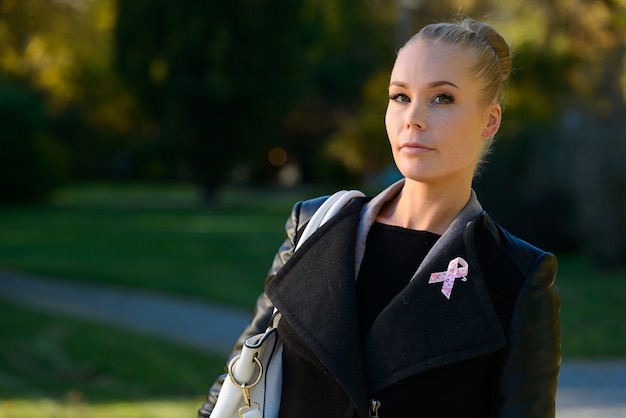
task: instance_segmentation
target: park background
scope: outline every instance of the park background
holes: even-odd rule
[[[565,358],[626,358],[626,0],[531,0],[506,2],[485,0],[229,0],[0,0],[0,270],[177,296],[251,310],[274,253],[282,241],[282,226],[294,201],[348,187],[373,193],[396,179],[384,129],[388,76],[398,47],[424,24],[467,16],[490,22],[504,35],[514,49],[514,71],[506,91],[503,123],[490,161],[474,185],[484,206],[503,226],[519,236],[559,255],[559,284],[563,300],[563,350]],[[223,356],[71,317],[44,314],[5,300],[0,302],[0,417],[193,416],[212,380],[223,369]]]

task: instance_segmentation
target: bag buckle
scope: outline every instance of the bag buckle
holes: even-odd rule
[[[251,402],[250,395],[249,387],[245,384],[241,386],[243,395],[245,406],[241,407],[238,412],[240,418],[262,418],[260,411],[260,405],[256,402]]]

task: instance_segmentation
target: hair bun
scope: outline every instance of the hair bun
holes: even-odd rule
[[[491,26],[482,22],[467,18],[462,22],[462,26],[474,33],[480,38],[484,40],[495,52],[500,64],[502,76],[502,80],[506,80],[510,74],[512,69],[512,56],[510,48],[508,44],[502,36]]]

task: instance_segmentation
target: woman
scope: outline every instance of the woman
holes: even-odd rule
[[[300,232],[323,198],[297,203],[286,225],[286,240],[277,253],[251,323],[241,338],[264,330],[275,306],[283,314],[278,330],[284,342],[281,417],[501,417],[553,417],[560,358],[559,294],[555,286],[556,258],[508,234],[485,213],[470,186],[499,127],[502,113],[500,102],[502,86],[511,69],[511,55],[505,40],[490,26],[469,19],[459,24],[434,24],[425,27],[400,50],[391,74],[385,123],[395,163],[405,178],[373,198],[356,198],[293,253]],[[198,415],[209,416],[222,382],[218,380]],[[241,348],[240,340],[232,355]]]

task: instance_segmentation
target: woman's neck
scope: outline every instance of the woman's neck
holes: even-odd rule
[[[430,184],[417,182],[407,179],[402,189],[397,196],[386,204],[377,216],[377,221],[383,223],[416,230],[422,230],[441,235],[445,232],[452,222],[467,204],[471,196],[471,186],[438,188]]]

